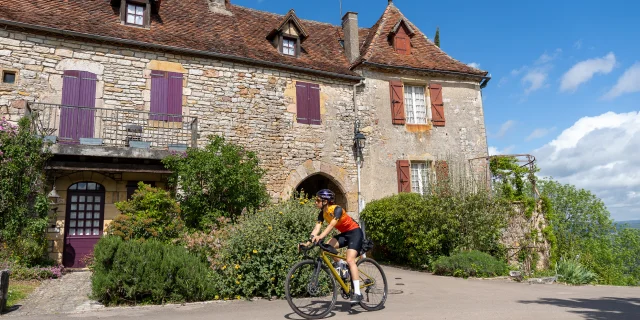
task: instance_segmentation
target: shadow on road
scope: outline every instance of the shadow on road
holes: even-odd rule
[[[333,310],[324,318],[328,319],[336,316],[336,312],[343,314],[355,315],[364,312],[368,312],[357,305],[356,307],[351,307],[350,302],[345,302],[337,301]],[[292,312],[285,315],[284,314],[284,318],[291,320],[305,319],[294,313],[296,312]],[[383,306],[382,308],[380,311],[385,309]],[[377,312],[376,310],[372,312]]]
[[[615,320],[640,319],[640,298],[618,298],[607,297],[596,299],[567,299],[543,298],[533,301],[517,301],[523,304],[537,304],[552,305],[564,308],[579,309],[581,310],[570,310],[569,312],[580,315],[585,319],[590,320]]]

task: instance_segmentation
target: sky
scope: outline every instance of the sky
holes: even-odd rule
[[[440,27],[441,48],[453,58],[489,72],[492,79],[482,93],[490,154],[531,154],[536,157],[541,176],[589,190],[604,201],[613,218],[618,221],[640,219],[640,40],[640,20],[636,17],[640,9],[640,1],[547,0],[531,1],[449,1],[393,0],[402,13],[432,40],[437,27]],[[281,14],[292,8],[300,18],[341,25],[340,0],[231,0],[233,4]],[[342,0],[342,12],[353,11],[358,13],[360,27],[371,27],[379,18],[387,5],[388,0]]]

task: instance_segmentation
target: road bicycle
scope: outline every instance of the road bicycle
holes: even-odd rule
[[[337,295],[339,291],[345,300],[349,300],[353,286],[348,270],[338,272],[332,263],[330,258],[336,258],[346,260],[345,256],[339,255],[337,250],[321,241],[307,246],[299,244],[299,251],[304,254],[304,259],[296,264],[289,270],[285,283],[285,294],[290,307],[300,316],[307,319],[321,319],[331,312],[337,302]],[[356,260],[359,273],[360,289],[363,298],[359,305],[367,311],[374,311],[379,310],[383,307],[387,297],[388,291],[387,279],[382,268],[375,260],[367,257],[363,249]],[[316,247],[320,249],[314,258],[308,254]],[[340,285],[339,290],[336,285],[336,281]]]

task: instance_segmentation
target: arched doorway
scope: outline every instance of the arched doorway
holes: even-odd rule
[[[93,252],[94,246],[103,234],[104,216],[105,189],[101,184],[93,182],[79,182],[70,186],[67,193],[67,202],[65,223],[63,265],[66,267],[81,268],[85,267],[84,263],[81,261],[84,256]]]
[[[336,195],[336,204],[340,206],[346,210],[348,210],[348,203],[347,198],[343,190],[333,181],[328,177],[322,174],[315,174],[308,177],[299,184],[296,188],[296,192],[300,193],[302,190],[308,198],[312,198],[319,190],[324,189],[329,189],[333,191]]]

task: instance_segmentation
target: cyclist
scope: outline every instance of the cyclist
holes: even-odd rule
[[[325,237],[335,228],[341,233],[333,238],[327,243],[336,249],[346,247],[348,248],[346,254],[347,262],[353,282],[353,289],[350,301],[352,305],[357,304],[362,300],[362,296],[360,292],[358,269],[355,260],[362,247],[363,241],[363,232],[359,225],[339,206],[334,203],[335,199],[335,193],[328,189],[322,189],[316,193],[315,205],[320,210],[316,225],[311,234],[313,243],[316,243]],[[323,222],[327,222],[329,226],[319,235]]]

